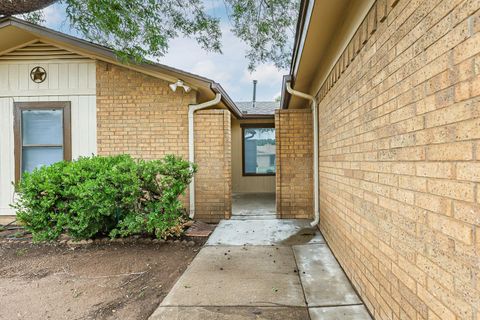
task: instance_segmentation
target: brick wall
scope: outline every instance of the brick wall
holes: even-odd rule
[[[135,157],[147,159],[158,159],[167,154],[176,154],[188,158],[188,104],[196,103],[195,92],[184,93],[181,89],[174,93],[168,87],[168,82],[160,79],[124,68],[97,61],[97,131],[98,153],[102,155],[109,155],[123,153],[128,153]]]
[[[312,137],[312,118],[310,110],[298,109],[299,110],[291,109],[287,110],[276,110],[275,117],[276,139],[276,204],[278,217],[283,218],[313,218],[313,185],[312,174],[313,158]]]
[[[231,168],[231,116],[229,111],[225,110],[201,110],[196,112],[195,121],[195,162],[200,166],[196,178],[196,217],[204,221],[211,222],[218,222],[219,220],[229,218],[231,214],[231,179],[232,175]]]
[[[321,230],[336,256],[376,319],[459,319],[480,320],[480,37],[480,1],[442,0],[378,0],[319,92],[320,109],[320,168]]]
[[[168,82],[145,74],[102,62],[97,62],[97,131],[98,155],[110,155],[127,153],[137,158],[150,159],[158,159],[168,154],[177,154],[188,160],[188,105],[196,102],[196,92],[184,93],[181,89],[173,93],[168,86]],[[229,184],[231,179],[229,175],[222,176],[224,180],[215,180],[203,174],[211,169],[211,164],[203,160],[210,156],[214,159],[221,158],[229,158],[230,149],[223,149],[214,144],[214,148],[206,149],[198,144],[197,158],[199,162],[200,170],[196,177],[196,183],[201,186],[204,191],[217,188],[219,184]],[[217,221],[220,209],[222,217],[226,211],[217,204],[225,202],[225,195],[200,191],[196,199],[200,214],[196,217],[209,221]],[[211,115],[215,120],[210,120],[207,114],[203,115],[198,125],[199,130],[203,130],[202,120],[211,125],[210,130],[219,136],[215,139],[230,139],[228,131],[228,137],[224,137],[225,131],[223,123],[217,120],[225,115],[214,113],[229,111],[216,111]],[[188,194],[184,199],[185,205],[188,209]],[[216,155],[213,152],[229,152]],[[196,135],[204,135],[204,130]],[[218,195],[217,200],[211,198]],[[208,218],[209,213],[214,216]]]

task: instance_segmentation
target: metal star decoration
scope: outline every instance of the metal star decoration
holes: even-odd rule
[[[32,81],[36,83],[42,83],[46,78],[47,74],[44,68],[37,66],[31,70],[30,76]]]

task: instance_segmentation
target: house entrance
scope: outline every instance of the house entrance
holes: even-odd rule
[[[232,196],[232,219],[272,219],[276,218],[275,199],[275,193],[234,193]]]
[[[275,127],[272,119],[260,121],[260,120],[235,120],[232,121],[232,219],[276,219],[275,183],[276,161]]]

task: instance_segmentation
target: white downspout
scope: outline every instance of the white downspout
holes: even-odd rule
[[[314,219],[311,223],[312,227],[318,225],[320,217],[319,212],[319,187],[318,152],[318,116],[317,103],[314,97],[310,95],[292,89],[290,81],[286,83],[286,88],[289,93],[294,96],[297,96],[301,98],[310,100],[312,103],[313,125],[313,142],[314,146],[313,147],[314,151],[313,158],[314,188]]]
[[[217,104],[221,101],[221,94],[217,93],[214,99],[200,104],[193,104],[189,105],[188,118],[188,129],[189,137],[188,135],[189,151],[189,161],[194,164],[195,160],[194,137],[194,113],[198,110],[213,106]],[[189,218],[193,219],[195,212],[195,182],[193,176],[189,188],[189,192],[190,198],[189,196],[190,209]]]

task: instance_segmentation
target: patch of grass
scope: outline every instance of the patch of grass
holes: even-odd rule
[[[7,229],[5,227],[0,225],[0,232],[4,231]]]
[[[11,236],[11,237],[16,238],[21,238],[23,237],[25,233],[22,231],[18,231],[14,233]]]
[[[16,255],[20,257],[20,256],[24,256],[27,252],[28,254],[28,252],[27,248],[23,248],[18,250],[15,252]]]
[[[139,294],[138,297],[139,298],[143,298],[145,296],[146,292],[145,293],[146,288],[142,288],[142,289]]]

